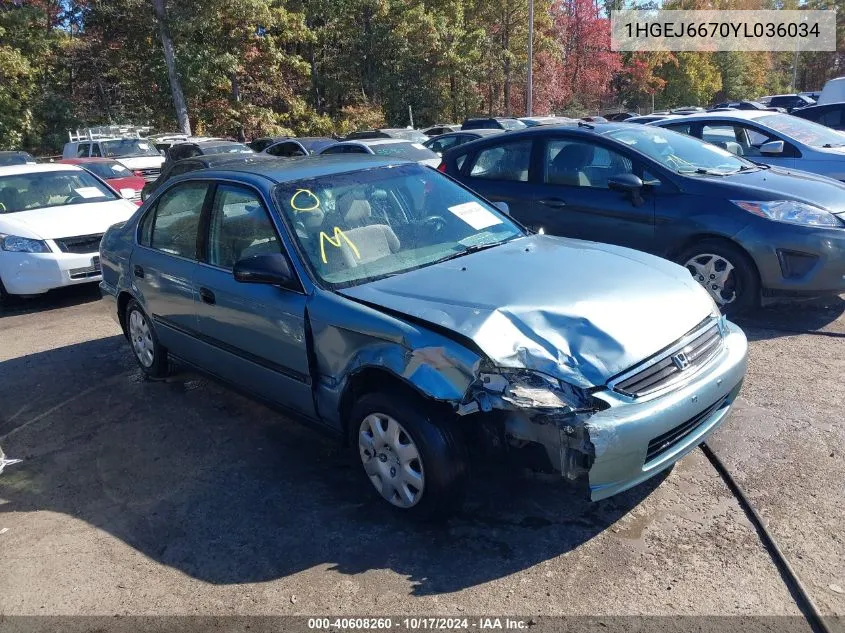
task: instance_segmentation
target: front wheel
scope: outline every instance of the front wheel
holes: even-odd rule
[[[166,349],[159,342],[152,326],[147,316],[139,304],[133,299],[127,304],[125,319],[127,336],[130,342],[136,360],[144,373],[151,378],[165,378],[169,371],[169,366]]]
[[[760,285],[756,270],[751,259],[741,248],[720,240],[703,240],[687,248],[679,255],[677,261],[688,269],[693,278],[706,289],[718,306],[722,313],[733,315],[746,310],[756,305],[759,299]]]
[[[364,474],[379,496],[397,510],[415,519],[423,520],[442,519],[456,512],[462,503],[468,477],[468,462],[464,445],[454,426],[455,420],[438,419],[438,411],[415,394],[398,392],[377,392],[366,394],[356,402],[351,413],[352,447]]]

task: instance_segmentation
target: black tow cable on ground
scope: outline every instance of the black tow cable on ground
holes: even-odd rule
[[[755,509],[739,484],[732,476],[716,453],[711,449],[707,443],[702,443],[700,447],[712,465],[718,472],[738,501],[756,530],[762,542],[778,568],[789,590],[814,633],[832,633],[831,629],[827,626],[817,606],[804,585],[767,528],[763,519]]]

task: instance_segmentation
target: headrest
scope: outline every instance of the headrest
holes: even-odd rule
[[[553,161],[554,167],[559,170],[572,169],[579,169],[591,163],[595,148],[591,145],[579,143],[573,143],[563,147]]]

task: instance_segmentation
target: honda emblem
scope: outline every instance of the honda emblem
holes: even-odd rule
[[[679,352],[671,357],[672,360],[676,367],[681,371],[683,371],[688,368],[691,364],[691,362],[688,358],[684,352]]]

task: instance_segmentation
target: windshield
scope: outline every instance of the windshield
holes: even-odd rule
[[[249,147],[240,143],[230,143],[232,144],[214,145],[200,145],[203,154],[241,153],[246,153],[251,154],[255,152]]]
[[[687,135],[656,127],[637,126],[630,128],[612,130],[606,135],[634,148],[679,174],[709,173],[714,174],[728,174],[756,167],[753,163],[737,157],[729,151]]]
[[[138,139],[120,139],[116,140],[104,141],[100,143],[104,156],[112,158],[117,157],[151,156],[160,156],[159,152],[153,145],[146,141]]]
[[[845,145],[845,135],[830,128],[798,117],[786,114],[772,114],[755,119],[761,124],[767,126],[773,130],[808,146],[815,147],[835,147]]]
[[[88,172],[81,170],[66,171],[50,171],[4,176],[0,177],[0,213],[12,213],[32,209],[53,207],[111,200],[116,199],[116,195]]]
[[[105,180],[111,179],[131,177],[135,174],[123,165],[115,161],[106,161],[102,162],[95,162],[80,164],[86,170]]]
[[[527,127],[525,123],[521,121],[513,119],[501,119],[497,121],[499,122],[503,129],[507,130],[511,130],[522,129]]]
[[[394,167],[381,167],[281,184],[273,191],[277,206],[291,230],[306,261],[317,278],[330,287],[346,287],[429,265],[441,260],[497,244],[524,235],[523,230],[501,213],[435,170],[411,164]]]
[[[390,133],[391,137],[404,139],[415,142],[422,143],[430,138],[425,134],[416,130],[395,130]]]
[[[374,144],[369,146],[376,155],[394,157],[417,161],[428,159],[436,159],[440,157],[437,154],[419,143],[400,142],[396,143]]]

